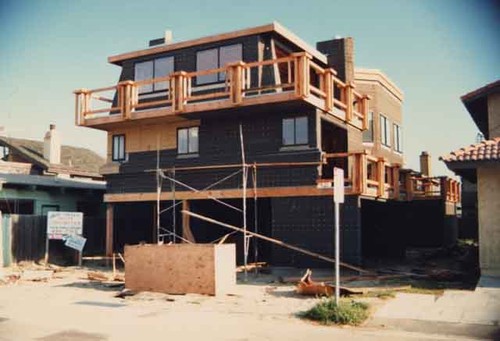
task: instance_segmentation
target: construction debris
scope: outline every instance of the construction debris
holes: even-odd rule
[[[211,218],[198,214],[185,210],[181,210],[182,214],[224,227],[240,232],[250,236],[258,238],[289,249],[326,261],[330,263],[335,263],[335,260],[329,257],[304,249],[284,242],[270,237],[253,232],[247,230],[233,225],[227,224]],[[339,265],[349,269],[354,270],[360,273],[374,274],[372,272],[353,265],[343,262],[339,262]]]
[[[332,296],[335,292],[335,286],[330,285],[323,282],[316,282],[312,280],[312,271],[308,268],[305,274],[297,284],[297,293],[302,295],[321,296]],[[344,287],[340,287],[340,295],[348,297],[349,296],[362,294],[362,291],[357,291]]]
[[[20,277],[21,280],[28,281],[41,282],[45,282],[52,278],[53,276],[54,271],[50,270],[26,270],[24,271],[23,271]]]
[[[115,295],[115,297],[119,298],[123,298],[131,296],[133,296],[137,293],[135,291],[128,289],[125,288]]]
[[[247,271],[264,267],[268,264],[265,262],[254,262],[256,263],[251,263],[247,264],[246,269]],[[245,270],[245,266],[239,266],[236,268],[236,272],[242,272]]]
[[[115,273],[114,275],[108,275],[104,273],[96,271],[89,271],[87,274],[87,278],[92,281],[109,282],[114,282],[112,281],[119,282],[123,282],[125,281],[125,277],[124,275],[119,273]]]

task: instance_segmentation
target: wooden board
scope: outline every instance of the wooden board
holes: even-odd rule
[[[150,291],[171,294],[183,294],[192,293],[212,295],[219,295],[227,293],[234,289],[236,282],[236,274],[235,269],[236,265],[235,244],[216,245],[210,244],[186,244],[164,245],[148,244],[144,245],[125,246],[125,287],[135,291]]]

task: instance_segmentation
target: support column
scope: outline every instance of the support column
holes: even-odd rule
[[[106,256],[112,256],[113,252],[113,238],[114,234],[113,232],[114,208],[113,204],[108,203],[107,205],[106,214]]]
[[[191,230],[190,223],[190,216],[186,214],[182,214],[182,237],[187,240],[193,243],[195,243],[196,242]],[[189,206],[189,201],[185,199],[182,203],[182,211],[190,211]]]

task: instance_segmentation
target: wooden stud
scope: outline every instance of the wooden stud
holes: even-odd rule
[[[399,180],[400,174],[400,166],[399,164],[395,164],[392,168],[392,178],[393,196],[392,194],[393,199],[398,200],[399,200],[400,196],[400,183],[399,185],[400,178]]]
[[[114,210],[113,204],[109,203],[107,204],[106,215],[106,254],[108,257],[112,256],[113,252],[113,245],[114,231],[113,233],[114,227],[113,225],[114,221],[114,215],[113,208]]]
[[[195,243],[196,243],[194,236],[191,229],[190,222],[190,216],[186,214],[182,213],[182,237],[190,242]],[[182,211],[189,211],[189,201],[185,199],[182,203]]]
[[[345,95],[346,113],[346,119],[347,123],[352,121],[353,113],[353,92],[354,86],[350,81],[347,85],[346,83],[345,91]]]

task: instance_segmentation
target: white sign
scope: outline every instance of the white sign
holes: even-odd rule
[[[65,242],[65,246],[72,248],[80,252],[82,252],[86,242],[86,238],[82,237],[78,235],[70,235],[66,237]]]
[[[344,196],[345,198],[344,189],[344,170],[340,168],[334,168],[334,202],[337,203],[344,203]]]
[[[72,235],[81,235],[83,231],[83,213],[79,212],[64,212],[52,211],[48,212],[47,221],[47,232],[49,239],[63,239],[63,236]]]

